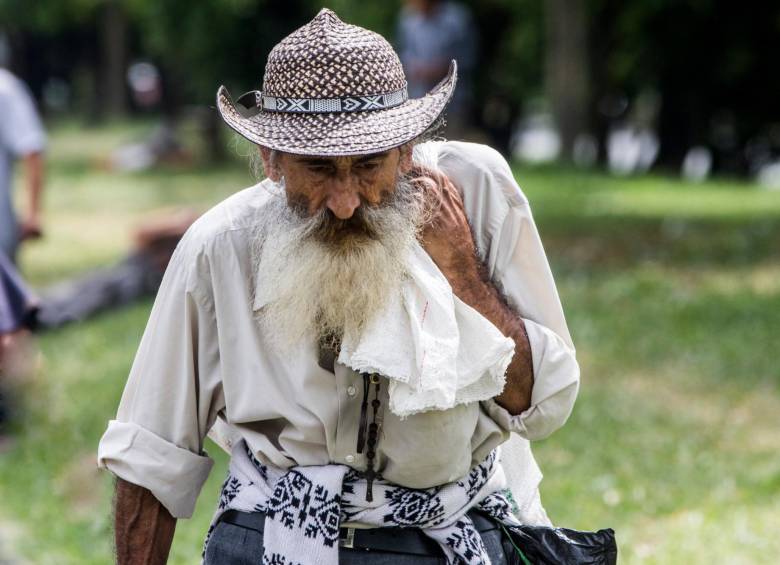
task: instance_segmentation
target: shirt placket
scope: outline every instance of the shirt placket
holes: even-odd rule
[[[362,394],[362,381],[360,375],[343,365],[336,363],[334,369],[338,399],[338,418],[335,439],[335,448],[331,455],[334,462],[346,464],[359,470],[365,470],[365,454],[359,454],[356,450]]]

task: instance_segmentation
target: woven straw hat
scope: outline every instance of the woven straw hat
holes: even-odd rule
[[[234,103],[223,85],[217,92],[217,106],[224,121],[237,132],[254,143],[285,152],[307,155],[332,156],[365,154],[384,151],[412,140],[428,129],[440,116],[452,95],[457,77],[456,65],[453,59],[447,76],[423,98],[408,100],[406,80],[399,58],[387,41],[377,33],[343,22],[330,10],[322,9],[314,19],[285,38],[271,50],[266,67],[262,91],[250,91]]]

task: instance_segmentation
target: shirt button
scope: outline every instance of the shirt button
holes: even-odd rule
[[[348,395],[348,396],[353,397],[356,395],[357,390],[355,386],[353,385],[349,385],[346,390]]]
[[[350,454],[345,457],[345,461],[348,463],[353,463],[355,459],[355,457],[354,456]]]

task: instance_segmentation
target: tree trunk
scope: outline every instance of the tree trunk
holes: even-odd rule
[[[547,96],[550,101],[554,119],[561,137],[563,159],[571,159],[575,140],[578,135],[587,131],[589,107],[588,44],[586,13],[584,0],[545,0],[545,13],[546,51],[545,57],[546,85]]]
[[[204,134],[206,146],[207,157],[211,163],[218,163],[224,161],[226,157],[225,150],[222,142],[221,133],[223,131],[224,125],[217,111],[209,108],[204,115]]]
[[[127,100],[125,82],[125,74],[127,51],[127,17],[117,0],[108,0],[103,7],[100,14],[100,39],[102,55],[101,60],[101,100],[100,105],[102,113],[115,116],[125,114],[127,110]]]

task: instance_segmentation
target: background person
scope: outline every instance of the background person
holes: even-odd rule
[[[476,59],[477,31],[468,8],[458,3],[438,0],[407,0],[399,16],[397,32],[398,51],[407,77],[410,97],[420,97],[430,91],[447,72],[450,60],[456,59],[458,64],[459,83],[447,111],[447,135],[451,138],[460,138],[469,124],[469,107],[472,92],[471,75]]]
[[[46,144],[46,135],[32,99],[25,85],[8,70],[0,68],[0,248],[11,261],[15,262],[19,243],[27,239],[37,238],[42,235],[41,210],[44,170],[43,152]],[[16,160],[23,161],[27,197],[26,210],[19,222],[14,210],[12,197],[13,165]]]

